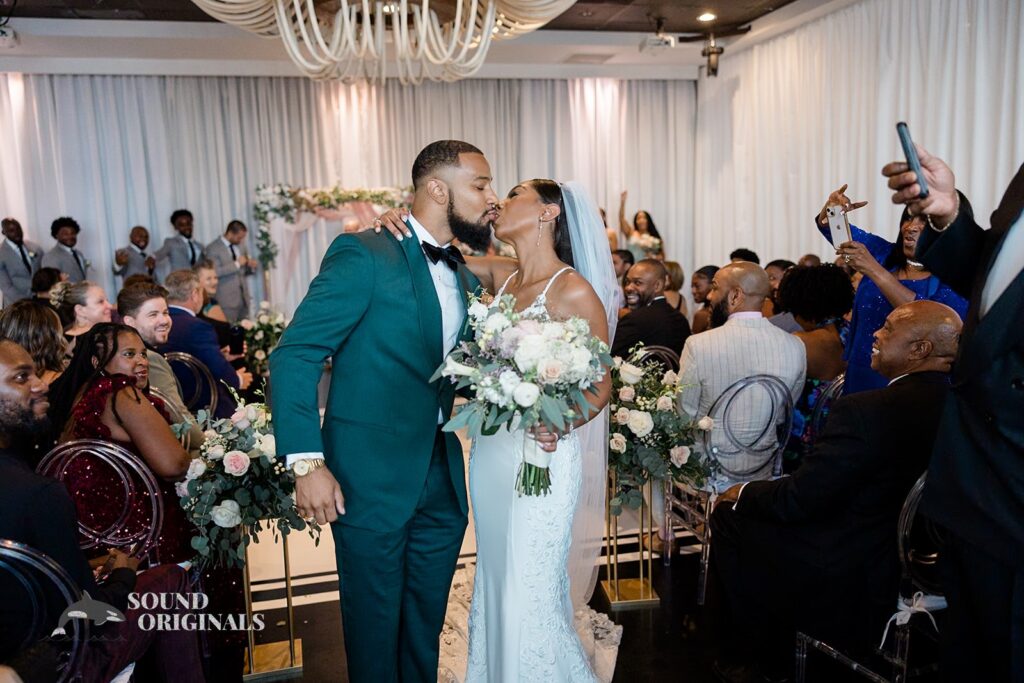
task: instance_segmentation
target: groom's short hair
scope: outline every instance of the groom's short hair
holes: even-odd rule
[[[441,140],[431,143],[421,150],[413,164],[412,177],[414,187],[418,188],[424,179],[444,167],[455,166],[459,165],[459,155],[463,153],[470,153],[483,155],[482,151],[476,147],[466,142],[455,140]]]

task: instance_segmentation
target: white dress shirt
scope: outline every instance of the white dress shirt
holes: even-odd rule
[[[1004,239],[997,256],[990,270],[983,289],[980,304],[980,316],[984,316],[1003,293],[1024,268],[1024,214],[1012,225]]]

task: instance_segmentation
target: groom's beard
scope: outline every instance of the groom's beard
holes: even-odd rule
[[[481,222],[471,222],[457,213],[454,206],[453,198],[449,197],[447,216],[449,226],[455,238],[475,251],[484,252],[488,249],[491,239],[491,224],[483,215],[479,220]]]

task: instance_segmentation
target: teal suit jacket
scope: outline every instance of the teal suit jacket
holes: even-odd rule
[[[425,258],[416,235],[398,242],[391,234],[367,232],[338,236],[327,251],[319,271],[270,359],[271,402],[278,453],[323,452],[328,466],[339,482],[346,499],[346,514],[338,519],[342,524],[379,531],[398,530],[412,517],[424,486],[437,434],[439,409],[446,420],[451,414],[455,393],[450,380],[429,380],[444,358],[441,310]],[[453,486],[464,514],[468,509],[461,444],[453,433],[443,434]],[[477,291],[481,283],[462,265],[456,275],[463,298],[461,341],[470,333],[465,314],[467,291]],[[322,429],[317,402],[317,387],[326,358],[334,359],[331,382]]]

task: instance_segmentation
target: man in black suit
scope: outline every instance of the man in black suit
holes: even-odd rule
[[[166,680],[203,680],[197,640],[191,632],[142,631],[138,626],[138,610],[127,610],[129,592],[183,593],[188,590],[187,574],[175,565],[157,567],[136,576],[138,560],[114,549],[95,566],[109,559],[109,573],[101,585],[96,582],[90,564],[78,546],[78,531],[74,503],[62,483],[36,474],[28,464],[33,442],[48,431],[47,385],[36,376],[33,360],[23,348],[8,340],[0,340],[0,538],[23,543],[45,554],[62,567],[81,590],[126,614],[129,620],[90,632],[104,637],[90,641],[83,667],[84,680],[108,680],[153,647],[157,654],[157,665]],[[13,657],[12,665],[24,680],[40,676],[46,681],[46,672],[34,671],[33,660],[16,657],[33,615],[25,592],[8,571],[0,573],[0,656],[0,663]],[[46,603],[55,611],[42,616],[42,627],[52,629],[65,606],[56,601]]]
[[[631,312],[619,321],[612,346],[612,355],[625,358],[636,344],[641,342],[646,346],[665,346],[679,354],[690,334],[688,319],[668,304],[664,296],[667,279],[667,272],[662,262],[654,259],[644,259],[632,266],[626,274],[624,284],[626,303]]]
[[[906,495],[928,465],[962,323],[954,310],[934,301],[914,301],[896,308],[876,333],[871,367],[891,380],[887,388],[847,396],[836,402],[824,431],[801,467],[790,476],[773,481],[757,481],[733,486],[719,497],[710,523],[712,537],[709,582],[709,613],[724,621],[719,626],[722,653],[715,667],[721,680],[757,680],[757,669],[775,674],[791,663],[796,629],[848,649],[867,648],[880,637],[887,618],[894,612],[898,590],[897,520]]]
[[[943,161],[917,148],[930,195],[921,201],[916,175],[902,162],[889,163],[882,171],[894,191],[893,203],[906,203],[912,215],[924,214],[929,224],[920,237],[916,253],[926,268],[970,301],[949,396],[944,411],[921,507],[922,511],[949,531],[940,561],[948,606],[947,624],[943,630],[944,674],[948,681],[1024,681],[1024,165],[1017,171],[985,231],[978,225],[966,197],[956,191],[954,174]]]

